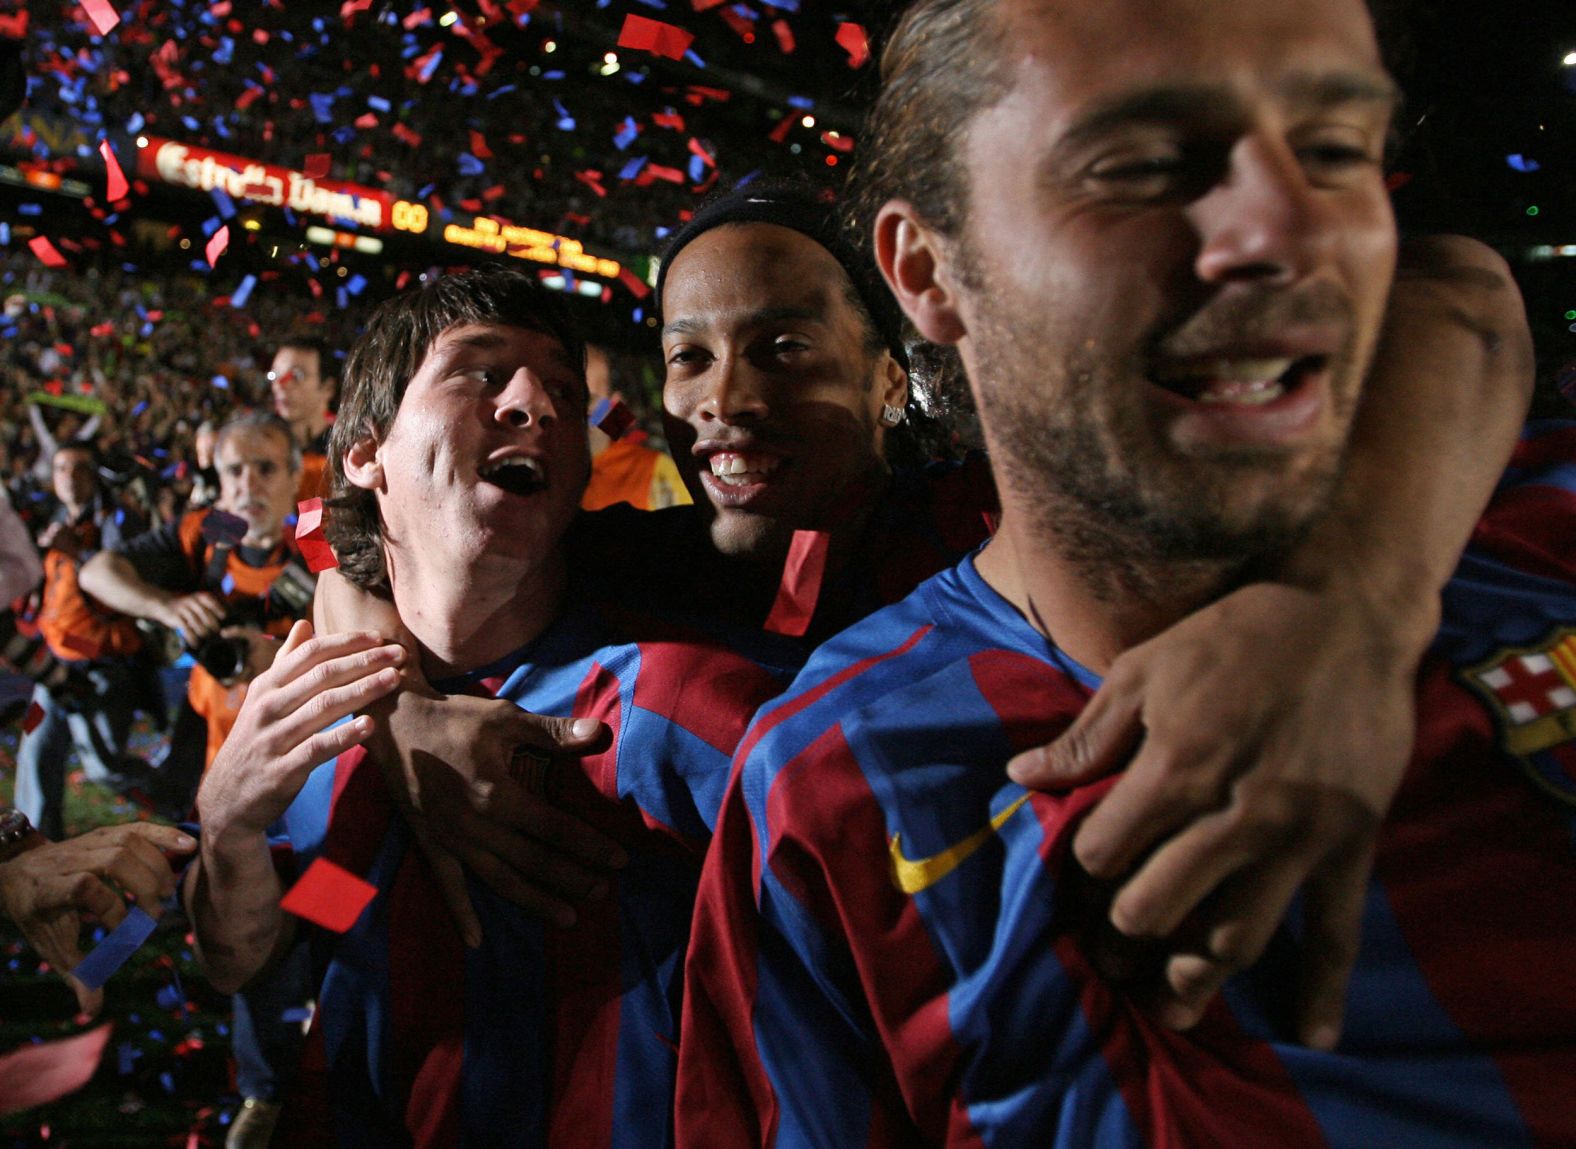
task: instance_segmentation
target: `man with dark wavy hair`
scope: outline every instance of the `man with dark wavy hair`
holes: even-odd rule
[[[1567,427],[1532,436],[1442,597],[1474,507],[1420,534],[1406,503],[1443,474],[1481,475],[1494,463],[1426,436],[1378,454],[1356,416],[1370,375],[1413,380],[1415,401],[1456,405],[1484,373],[1523,388],[1531,375],[1525,316],[1504,262],[1470,240],[1431,241],[1398,254],[1381,162],[1396,96],[1360,0],[917,0],[892,38],[865,156],[865,215],[882,272],[923,337],[958,347],[973,387],[1003,503],[1000,529],[981,552],[820,648],[788,693],[762,711],[746,738],[706,867],[689,960],[678,1108],[681,1145],[1188,1145],[1569,1144],[1576,1113],[1564,1084],[1576,1069],[1576,995],[1560,972],[1576,915],[1569,801],[1576,684],[1567,653],[1576,612],[1572,485],[1562,462],[1576,438]],[[1195,915],[1145,882],[1105,885],[1157,835],[1093,849],[1084,832],[1167,782],[1166,764],[1122,745],[1043,794],[1005,780],[1005,763],[1072,724],[1090,734],[1091,695],[1159,632],[1195,633],[1245,580],[1337,537],[1347,562],[1388,552],[1412,572],[1364,591],[1418,645],[1421,734],[1387,822],[1398,779],[1355,755],[1344,786],[1266,770],[1189,772],[1180,804],[1208,810],[1147,862],[1195,868],[1184,890],[1217,889]],[[1356,918],[1363,936],[1334,966],[1354,973],[1344,1008],[1339,977],[1292,1001],[1298,946],[1324,956]],[[1241,914],[1259,882],[1303,903],[1284,933],[1277,912]],[[1364,524],[1345,500],[1377,482],[1404,513]],[[1382,760],[1412,740],[1406,726],[1367,730]],[[1245,838],[1254,802],[1282,811]],[[1047,772],[1018,763],[1017,779],[1044,782]],[[1498,425],[1506,411],[1458,409]],[[1197,737],[1237,719],[1228,706]]]

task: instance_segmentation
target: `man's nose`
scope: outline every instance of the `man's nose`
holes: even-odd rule
[[[1295,151],[1285,140],[1257,133],[1241,140],[1234,148],[1222,179],[1189,208],[1200,234],[1200,247],[1196,260],[1196,273],[1203,282],[1220,285],[1243,281],[1282,285],[1296,282],[1320,265],[1331,253],[1334,233],[1332,214],[1319,189],[1311,185]]]
[[[553,402],[541,380],[528,368],[522,366],[511,377],[504,391],[500,394],[494,416],[497,421],[511,427],[522,428],[535,425],[545,429],[557,417]]]
[[[759,420],[769,415],[769,404],[760,374],[741,356],[729,354],[717,359],[703,383],[704,390],[698,408],[703,418],[729,423],[741,420]]]

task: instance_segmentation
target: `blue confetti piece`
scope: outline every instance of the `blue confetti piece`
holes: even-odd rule
[[[356,131],[351,125],[344,125],[332,132],[332,138],[342,145],[348,144],[355,139]]]
[[[258,281],[256,276],[250,274],[245,276],[231,297],[231,306],[238,309],[245,306]]]
[[[1520,172],[1529,173],[1541,170],[1541,164],[1520,154],[1510,154],[1506,158],[1508,165],[1513,169]]]
[[[631,143],[637,138],[639,133],[638,126],[632,117],[626,117],[613,137],[614,144],[621,151],[626,150]]]
[[[181,121],[188,131],[196,132],[200,130],[200,122],[194,117],[189,115],[182,117]]]
[[[390,101],[386,98],[374,95],[366,98],[367,105],[376,111],[384,113],[391,111],[392,106]]]
[[[141,907],[133,906],[119,926],[108,936],[96,945],[72,972],[81,983],[91,989],[101,988],[114,973],[119,970],[138,948],[144,943],[154,930],[156,923]]]
[[[149,401],[144,400],[135,405],[131,412],[133,417],[139,416],[149,408]]]
[[[643,84],[648,77],[641,72],[629,70],[626,70],[620,73],[626,81],[632,84],[637,85]]]
[[[148,1041],[162,1042],[166,1039],[161,1030],[155,1029],[150,1029],[147,1034]]]
[[[352,296],[359,296],[365,289],[367,285],[367,280],[362,274],[355,274],[350,279],[345,287]]]
[[[442,52],[441,50],[431,56],[418,75],[419,81],[423,83],[428,82],[436,71],[442,60]]]
[[[478,176],[484,173],[485,165],[473,154],[466,152],[460,152],[457,165],[462,176]]]
[[[219,46],[212,55],[213,62],[222,65],[228,65],[233,62],[234,40],[228,36],[222,36],[219,40]]]
[[[808,97],[800,96],[789,96],[786,102],[791,106],[801,110],[809,110],[813,109],[815,105],[814,100]]]
[[[517,90],[517,85],[510,84],[495,89],[489,92],[485,99],[490,101]]]
[[[634,180],[649,161],[649,157],[639,156],[633,158],[626,163],[620,173],[620,180]]]
[[[691,63],[696,67],[704,70],[707,66],[704,60],[692,48],[685,51],[683,58]]]
[[[19,214],[27,216],[40,216],[42,213],[42,205],[35,203],[23,203],[18,205],[17,209]]]
[[[213,121],[214,127],[219,136],[225,139],[231,139],[231,134],[222,117],[216,116]]]
[[[133,1071],[133,1062],[141,1053],[129,1042],[121,1042],[117,1048],[118,1071],[121,1076],[129,1076]]]
[[[127,133],[135,134],[140,132],[146,123],[143,115],[137,111],[125,125]]]
[[[185,999],[176,985],[165,985],[156,992],[156,1002],[161,1008],[171,1011],[178,1011],[184,1007]]]
[[[572,132],[576,129],[576,122],[560,101],[556,97],[553,101],[555,109],[559,117],[557,126],[560,130]]]
[[[347,308],[349,303],[348,293],[344,287],[340,287],[336,289],[336,304],[339,309],[343,310]]]
[[[332,108],[334,96],[330,94],[310,93],[309,97],[315,120],[321,124],[332,124],[334,120]]]
[[[174,1095],[175,1090],[175,1085],[173,1075],[168,1071],[160,1073],[159,1080],[166,1093]]]
[[[227,220],[235,217],[235,206],[230,196],[221,187],[215,187],[210,190],[210,196],[215,204],[221,218]]]
[[[230,386],[230,382],[224,374],[215,374],[210,381],[211,385],[217,389],[228,390]]]
[[[300,1006],[284,1009],[280,1016],[280,1021],[286,1023],[304,1023],[310,1021],[312,1016],[312,1011],[308,1008]]]
[[[562,70],[551,70],[543,74],[541,78],[548,81],[556,81],[564,79],[567,74]]]
[[[705,168],[703,160],[697,155],[692,154],[689,161],[688,171],[691,182],[698,183],[703,180]]]
[[[205,237],[211,237],[218,229],[221,225],[221,220],[217,217],[210,217],[203,221],[201,227]]]
[[[221,589],[225,595],[229,595],[233,593],[235,589],[235,582],[232,574],[227,573],[221,584]]]
[[[636,307],[633,312],[633,322],[638,325],[644,322],[644,315],[643,308]]]
[[[0,245],[10,245],[10,231],[9,224],[4,222],[0,222]]]

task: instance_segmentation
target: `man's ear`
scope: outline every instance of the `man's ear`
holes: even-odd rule
[[[874,229],[875,254],[880,270],[900,304],[923,337],[933,343],[954,345],[968,333],[957,308],[957,297],[943,244],[939,236],[921,220],[910,204],[902,200],[893,200],[884,205],[877,214]]]
[[[353,485],[362,489],[379,492],[385,491],[383,467],[378,453],[379,441],[370,436],[358,437],[344,455],[343,464],[347,480]]]
[[[882,390],[882,404],[904,409],[909,399],[909,374],[889,352],[883,356],[880,382]]]

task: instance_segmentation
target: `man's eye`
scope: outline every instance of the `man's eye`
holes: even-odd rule
[[[677,347],[669,352],[666,360],[669,365],[694,365],[702,361],[705,357],[705,352],[700,349],[689,347]]]
[[[1091,175],[1097,180],[1121,183],[1158,179],[1173,175],[1182,169],[1183,162],[1180,156],[1170,154],[1131,158],[1125,158],[1096,165],[1091,171]]]

